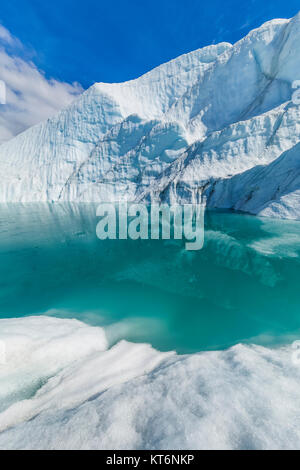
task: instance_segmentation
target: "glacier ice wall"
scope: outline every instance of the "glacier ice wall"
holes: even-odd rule
[[[139,78],[128,82],[111,84],[97,83],[55,117],[28,130],[0,147],[0,202],[69,201],[104,201],[153,199],[163,201],[189,201],[197,194],[207,193],[208,206],[243,210],[262,215],[292,218],[300,218],[299,189],[298,180],[286,176],[291,171],[296,175],[298,171],[297,159],[300,130],[300,107],[292,101],[293,82],[300,79],[300,13],[290,20],[279,19],[267,22],[234,45],[223,43],[203,48],[182,56],[153,70]],[[259,181],[256,186],[253,181],[259,173]],[[268,183],[275,182],[276,190]],[[286,157],[291,150],[293,157]],[[275,162],[280,162],[279,169]]]

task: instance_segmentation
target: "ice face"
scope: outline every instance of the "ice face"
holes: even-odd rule
[[[277,217],[289,219],[299,219],[300,207],[299,191],[300,179],[299,167],[300,163],[300,145],[298,144],[291,149],[283,154],[273,162],[268,165],[259,165],[252,169],[230,178],[216,182],[213,189],[210,199],[210,204],[213,206],[231,208],[265,216]]]
[[[119,84],[95,84],[70,106],[48,121],[32,128],[0,147],[0,202],[57,201],[104,201],[153,199],[179,201],[190,201],[196,188],[206,188],[209,206],[235,208],[266,216],[300,218],[298,181],[283,180],[282,172],[274,173],[272,164],[292,148],[298,150],[300,123],[299,105],[292,102],[293,83],[300,79],[300,14],[290,20],[274,20],[249,33],[245,38],[233,45],[223,43],[186,54],[151,71],[138,79]],[[262,164],[266,175],[271,172],[279,190],[270,194],[265,183],[243,190],[244,185],[248,182],[248,170],[259,172]],[[292,168],[286,168],[282,157],[281,164],[284,174]],[[297,166],[291,170],[297,172]]]
[[[147,345],[130,343],[123,341],[108,349],[102,328],[89,327],[75,320],[62,320],[45,317],[30,317],[16,320],[0,320],[0,339],[6,342],[7,363],[0,366],[1,394],[0,435],[0,448],[11,449],[170,449],[273,449],[299,449],[300,367],[293,359],[294,351],[290,348],[270,349],[257,346],[237,346],[225,351],[178,356],[173,353],[160,353]],[[28,383],[35,383],[29,390]]]

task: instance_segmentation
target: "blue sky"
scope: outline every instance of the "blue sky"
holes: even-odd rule
[[[111,0],[10,0],[1,3],[0,16],[0,80],[5,83],[7,100],[5,105],[0,105],[0,143],[7,141],[27,128],[52,116],[96,81],[119,82],[138,77],[158,65],[182,54],[210,44],[225,41],[233,43],[245,36],[250,30],[261,25],[265,21],[276,18],[291,18],[300,9],[299,0]]]
[[[25,46],[22,54],[33,61],[47,76],[68,82],[79,81],[85,89],[96,81],[122,81],[136,77],[156,66],[181,54],[215,42],[225,41],[234,42],[244,36],[247,32],[265,21],[277,17],[291,18],[300,9],[299,0],[141,0],[86,0],[82,1],[74,0],[10,0],[1,4],[0,23]]]

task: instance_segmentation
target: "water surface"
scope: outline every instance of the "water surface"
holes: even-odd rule
[[[205,246],[200,252],[189,252],[184,249],[184,241],[119,240],[101,241],[96,238],[96,206],[92,204],[10,204],[0,206],[0,318],[34,315],[53,315],[65,318],[76,318],[93,325],[104,326],[111,344],[121,339],[150,343],[160,350],[175,350],[180,353],[193,352],[210,349],[222,349],[240,342],[253,342],[263,344],[279,344],[298,336],[300,328],[300,262],[300,222],[278,221],[237,214],[207,211],[205,219]]]

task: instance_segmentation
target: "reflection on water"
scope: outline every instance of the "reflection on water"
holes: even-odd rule
[[[112,343],[122,338],[140,342],[148,342],[160,350],[175,349],[179,352],[193,352],[205,349],[223,348],[242,341],[279,343],[297,334],[300,329],[300,267],[299,263],[300,243],[300,223],[256,218],[244,215],[208,211],[206,215],[205,246],[200,252],[189,252],[184,249],[184,241],[119,241],[99,241],[96,236],[96,206],[91,204],[10,204],[0,206],[0,318],[42,314],[77,318],[94,325],[105,326],[109,338]]]

